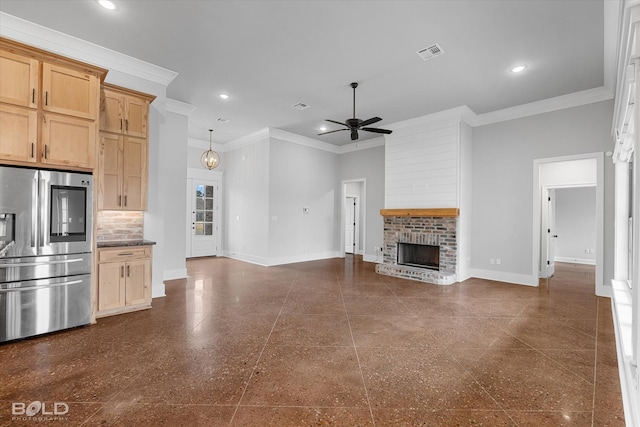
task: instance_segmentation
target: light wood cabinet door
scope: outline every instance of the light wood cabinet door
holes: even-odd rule
[[[35,110],[3,104],[0,104],[0,160],[19,161],[35,163],[37,158],[37,111]]]
[[[124,126],[124,130],[126,135],[134,136],[143,138],[147,138],[147,128],[148,118],[149,102],[146,100],[131,96],[124,96],[125,117]]]
[[[81,167],[91,169],[95,167],[96,124],[94,121],[86,120],[54,114],[43,114],[41,142],[42,146],[41,162],[50,165]]]
[[[37,98],[39,62],[38,60],[6,51],[0,51],[0,102],[2,102],[24,107],[37,108]]]
[[[103,89],[101,92],[100,111],[100,130],[115,133],[123,133],[124,129],[124,111],[123,98],[121,95],[107,89]]]
[[[103,263],[98,265],[98,311],[118,309],[126,306],[126,291],[125,262],[119,263]]]
[[[42,68],[42,92],[42,108],[46,111],[94,120],[98,119],[98,108],[100,88],[98,77],[87,73],[44,62]]]
[[[98,181],[98,198],[97,196],[98,209],[103,210],[120,210],[122,206],[123,172],[123,137],[119,135],[107,133],[101,133],[100,137],[98,165],[99,180]]]
[[[151,302],[151,283],[150,279],[151,269],[151,262],[147,259],[126,262],[126,305],[137,305]]]
[[[148,165],[148,142],[146,139],[124,136],[123,161],[123,174],[124,196],[123,209],[138,211],[147,209]]]

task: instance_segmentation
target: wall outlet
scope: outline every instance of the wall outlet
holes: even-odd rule
[[[496,264],[499,265],[501,264],[501,259],[497,258],[499,259],[496,259]]]
[[[310,212],[310,208],[308,207],[303,207],[303,213],[308,214]]]
[[[491,265],[495,264],[495,260],[494,258],[490,258],[490,264],[493,264]]]

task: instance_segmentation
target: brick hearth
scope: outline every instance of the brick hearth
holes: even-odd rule
[[[394,216],[384,216],[384,236],[383,263],[376,266],[376,273],[442,285],[454,284],[457,280],[457,216],[415,216],[399,215],[393,211]],[[434,270],[397,264],[397,242],[408,243],[436,245],[440,247],[440,270]],[[442,214],[439,209],[438,214]]]

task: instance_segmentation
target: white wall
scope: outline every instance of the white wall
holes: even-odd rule
[[[472,181],[473,177],[472,156],[472,151],[473,147],[472,136],[473,130],[467,123],[460,122],[459,152],[458,159],[459,163],[458,170],[458,200],[457,204],[460,210],[458,221],[458,227],[457,231],[458,239],[458,258],[457,271],[458,281],[463,281],[470,277],[470,269],[472,230]]]
[[[225,174],[223,202],[223,218],[222,243],[225,255],[233,258],[268,266],[269,250],[268,232],[269,228],[269,181],[270,141],[267,133],[262,137],[257,140],[226,152],[224,156],[224,168],[221,160],[221,167]]]
[[[188,116],[167,111],[163,140],[167,141],[165,149],[162,153],[160,161],[162,165],[160,175],[162,192],[164,196],[164,241],[171,243],[165,245],[162,258],[163,280],[170,280],[187,277],[185,254],[186,250],[186,238],[183,226],[187,222],[185,206],[188,202],[185,186],[187,163],[187,138]]]
[[[583,187],[581,188],[559,188],[555,190],[556,199],[555,204],[555,230],[558,237],[555,244],[555,261],[595,264],[596,235],[595,231],[596,223],[596,187]],[[587,254],[585,250],[593,250]]]
[[[383,229],[384,225],[383,218],[380,214],[380,210],[384,208],[385,169],[385,146],[379,146],[371,148],[342,154],[339,157],[339,171],[340,181],[362,179],[366,179],[366,193],[364,198],[367,207],[361,206],[361,210],[366,210],[365,245],[363,257],[367,261],[373,261],[377,259],[375,248],[383,246]]]
[[[338,234],[340,211],[340,195],[337,169],[338,159],[336,154],[271,137],[270,143],[269,198],[269,265],[308,260],[335,257],[339,251]],[[308,214],[303,212],[303,208],[309,208]]]
[[[606,151],[610,149],[613,101],[606,101],[473,128],[473,161],[471,266],[473,275],[521,283],[537,282],[537,271],[532,271],[533,247],[532,235],[533,219],[533,166],[536,159]],[[612,276],[613,230],[613,164],[605,160],[604,275],[606,284]],[[490,264],[489,258],[501,258],[501,265]]]

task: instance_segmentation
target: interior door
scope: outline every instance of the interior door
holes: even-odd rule
[[[345,253],[349,253],[353,254],[356,253],[356,197],[346,197],[346,204],[345,227]]]
[[[547,254],[546,277],[550,277],[554,275],[555,269],[555,242],[558,237],[556,233],[555,224],[555,189],[548,189],[547,194],[548,201],[547,206],[548,211],[547,214]]]
[[[214,181],[194,180],[191,190],[191,246],[190,257],[217,256],[217,244],[219,204],[218,196],[219,192],[219,184]]]

